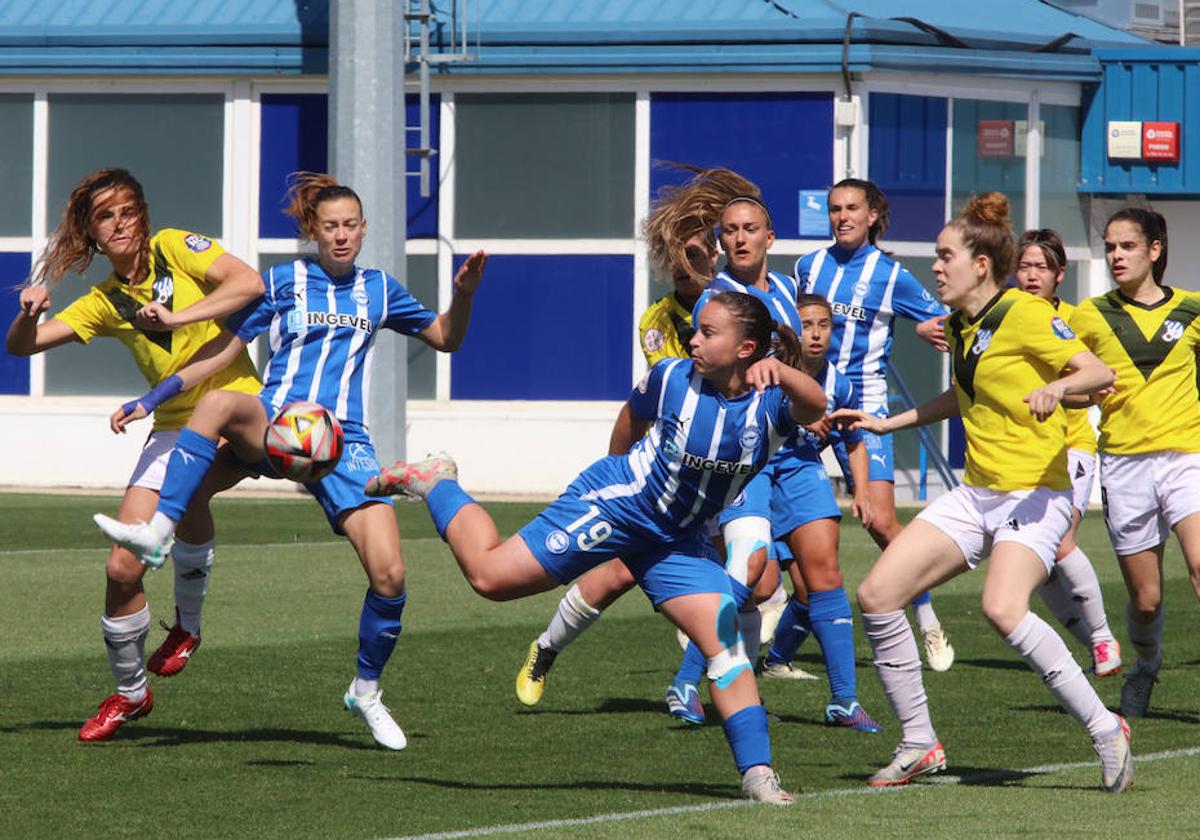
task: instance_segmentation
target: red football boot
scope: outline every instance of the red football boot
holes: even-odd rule
[[[202,638],[198,635],[192,635],[182,628],[179,622],[179,612],[176,608],[176,624],[169,628],[160,620],[160,624],[168,633],[166,639],[149,659],[146,666],[149,671],[163,677],[169,677],[179,673],[188,663],[192,654],[198,649]]]
[[[79,732],[80,741],[91,742],[109,740],[124,723],[149,715],[153,707],[153,697],[148,688],[145,697],[140,701],[132,701],[119,694],[110,695],[102,702],[96,715],[84,723]]]

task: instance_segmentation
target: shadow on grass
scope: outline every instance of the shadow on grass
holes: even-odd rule
[[[1029,671],[1028,666],[1020,659],[975,658],[971,659],[963,658],[956,658],[955,665],[962,665],[986,669],[1003,670],[1018,670]]]
[[[588,716],[598,714],[622,714],[665,713],[665,705],[663,701],[644,698],[615,697],[606,699],[593,708],[578,708],[556,709],[539,706],[534,708],[524,707],[517,711],[518,715]]]
[[[352,774],[346,778],[359,780],[390,783],[407,782],[454,790],[473,791],[542,791],[551,790],[572,791],[576,790],[599,791],[604,790],[637,793],[667,793],[734,800],[738,799],[739,789],[732,785],[721,785],[698,782],[673,784],[657,782],[643,784],[608,780],[585,780],[570,782],[531,781],[527,783],[505,782],[488,783],[421,776],[397,775],[376,775]]]
[[[1024,781],[1037,778],[1045,779],[1045,773],[999,768],[987,768],[955,765],[951,765],[946,772],[914,779],[912,785],[930,788],[949,786],[978,787],[1021,787]],[[1037,789],[1084,791],[1093,791],[1097,787],[1093,784],[1038,784]],[[867,782],[869,774],[842,774],[840,778],[849,781]]]
[[[234,743],[257,743],[276,742],[294,744],[298,743],[358,750],[379,750],[368,737],[344,736],[325,731],[265,728],[221,731],[148,726],[136,723],[122,729],[112,740],[100,743],[125,743],[140,747],[152,747],[229,742]],[[66,731],[77,732],[81,724],[77,721],[36,721],[7,727],[0,727],[0,733],[9,734],[44,731]]]

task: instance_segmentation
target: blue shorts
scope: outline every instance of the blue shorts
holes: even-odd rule
[[[879,480],[894,481],[894,467],[893,438],[891,434],[880,436],[864,430],[861,435],[869,456],[869,480],[874,481]],[[849,466],[848,456],[844,442],[839,441],[832,444],[834,453],[843,472],[848,490],[853,493],[853,483]],[[881,419],[889,416],[887,408],[882,406],[869,413]]]
[[[775,459],[773,459],[744,486],[732,503],[721,511],[717,516],[717,524],[722,527],[732,521],[741,518],[754,516],[769,519],[771,514],[772,474],[774,470]]]
[[[772,533],[778,540],[786,540],[786,536],[795,529],[810,522],[826,518],[840,519],[841,512],[825,469],[820,461],[797,457],[787,457],[777,463],[772,477],[771,516]]]
[[[390,497],[375,497],[367,496],[364,489],[368,480],[379,473],[379,466],[374,448],[366,432],[360,428],[343,425],[344,448],[342,457],[332,472],[320,480],[303,485],[320,505],[334,533],[345,536],[339,524],[341,517],[348,512],[369,504],[382,503],[390,506],[394,503]],[[281,478],[265,461],[251,468],[268,477]],[[272,416],[271,406],[264,404],[268,417]]]
[[[618,520],[602,501],[582,501],[579,496],[590,489],[576,480],[558,499],[518,532],[534,556],[550,576],[564,586],[592,568],[614,558],[622,559],[654,606],[681,595],[712,592],[732,594],[728,577],[721,562],[704,537],[703,529],[695,529],[672,541]]]

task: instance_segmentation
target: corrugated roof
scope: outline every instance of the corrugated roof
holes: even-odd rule
[[[1076,79],[1099,78],[1099,67],[1090,54],[1096,47],[1137,47],[1145,40],[1035,0],[1006,0],[1002,4],[954,0],[518,0],[469,0],[468,24],[473,61],[437,66],[445,74],[629,72],[825,72],[841,70],[843,33],[852,12],[850,68]],[[330,3],[321,0],[0,0],[0,73],[326,73]],[[432,0],[445,39],[455,0]],[[1078,35],[1045,51],[1034,51],[1068,33]]]

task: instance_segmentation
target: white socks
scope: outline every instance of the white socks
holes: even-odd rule
[[[1105,707],[1061,638],[1045,621],[1032,612],[1028,612],[1005,640],[1039,676],[1056,700],[1086,728],[1093,739],[1111,733],[1115,724],[1113,715]]]
[[[921,671],[921,664],[917,644],[903,609],[888,613],[862,615],[864,629],[873,650],[875,667],[890,703],[902,726],[902,745],[909,747],[930,747],[938,741],[931,722]]]
[[[200,635],[201,614],[206,594],[215,553],[213,540],[197,545],[176,539],[172,552],[174,573],[174,595],[180,624],[185,631],[194,636]]]
[[[1133,621],[1131,607],[1127,604],[1126,613],[1128,632],[1134,648],[1137,653],[1139,662],[1144,662],[1149,670],[1157,671],[1161,663],[1162,653],[1162,638],[1165,613],[1161,605],[1158,614],[1150,624],[1140,624]]]
[[[367,679],[361,676],[356,676],[353,685],[353,692],[355,696],[360,698],[369,697],[375,694],[379,689],[379,680],[375,680]]]
[[[101,624],[111,671],[115,681],[117,693],[134,702],[140,702],[147,694],[147,680],[144,664],[144,644],[150,628],[150,610],[146,605],[142,610],[132,615],[113,618],[106,615],[101,615]]]
[[[919,629],[923,632],[941,626],[931,601],[925,601],[927,602],[913,606],[914,616]]]
[[[560,601],[555,615],[546,629],[537,640],[539,647],[556,651],[561,651],[600,617],[601,611],[592,607],[585,602],[577,584],[571,587]]]
[[[1058,621],[1089,648],[1101,642],[1114,640],[1105,613],[1103,599],[1098,579],[1088,557],[1078,547],[1057,563],[1049,581],[1040,588],[1041,596]]]

